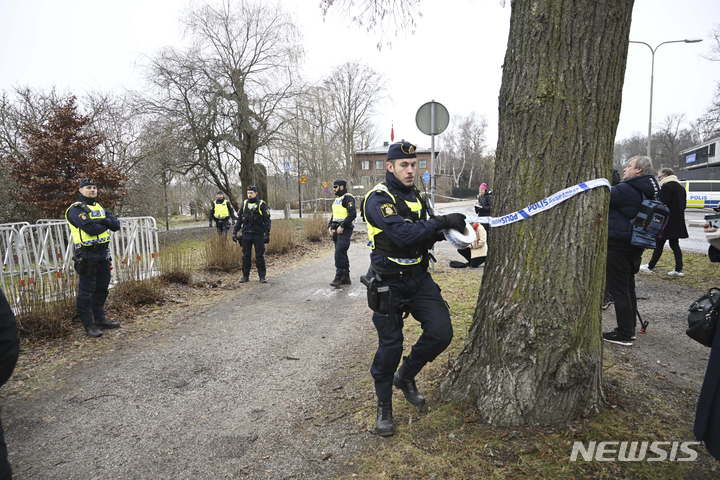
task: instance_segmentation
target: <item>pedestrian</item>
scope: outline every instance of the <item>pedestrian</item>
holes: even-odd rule
[[[606,278],[607,290],[614,302],[618,328],[602,334],[605,341],[631,347],[635,338],[635,328],[637,316],[637,301],[635,291],[635,275],[639,270],[643,249],[631,244],[632,227],[631,221],[637,214],[644,199],[656,199],[659,192],[659,185],[653,174],[652,160],[646,156],[636,156],[629,159],[624,167],[622,181],[611,188],[608,227],[608,243],[606,269]]]
[[[80,182],[78,198],[65,212],[65,218],[69,227],[74,247],[74,267],[79,277],[76,306],[78,315],[89,337],[100,337],[102,333],[101,329],[109,329],[121,327],[118,322],[108,320],[105,316],[104,305],[108,295],[108,289],[111,278],[111,256],[109,248],[111,233],[120,230],[120,221],[108,212],[97,202],[98,190],[93,180],[85,179]]]
[[[210,229],[214,220],[218,234],[226,235],[230,228],[231,220],[235,222],[236,216],[233,207],[227,199],[222,191],[217,191],[215,201],[212,202],[210,211],[209,222]]]
[[[243,250],[242,271],[243,278],[239,282],[244,283],[248,282],[251,268],[251,257],[253,246],[255,250],[255,263],[258,273],[260,283],[267,283],[266,276],[266,266],[264,256],[265,244],[269,243],[271,226],[270,212],[266,202],[258,197],[258,190],[256,186],[248,186],[246,193],[247,197],[243,203],[233,233],[233,238],[240,241]]]
[[[19,354],[19,343],[17,335],[17,329],[15,317],[3,292],[0,289],[0,386],[4,385],[13,373]],[[0,425],[0,480],[12,479],[11,468],[8,459],[8,454],[1,422]]]
[[[487,241],[487,236],[486,231],[482,224],[478,222],[470,223],[476,234],[477,239],[469,247],[456,250],[467,260],[464,262],[453,260],[448,263],[451,268],[478,268],[485,262],[488,250]]]
[[[657,238],[656,247],[648,264],[641,265],[640,270],[646,273],[652,273],[663,252],[664,246],[667,240],[674,255],[674,270],[668,272],[668,276],[684,277],[682,252],[678,239],[689,237],[685,221],[686,195],[685,189],[679,182],[672,169],[664,168],[659,171],[658,179],[660,184],[659,200],[667,206],[670,212],[668,222],[664,230]]]
[[[355,199],[347,190],[347,181],[338,179],[333,182],[333,187],[336,198],[333,203],[332,208],[332,212],[329,224],[329,228],[335,247],[335,277],[330,285],[337,288],[343,285],[351,285],[349,260],[347,254],[350,244],[353,228],[353,223],[356,217],[356,212]]]
[[[708,362],[697,404],[694,425],[694,432],[696,440],[703,441],[708,451],[716,460],[720,460],[720,328],[716,327]],[[713,226],[706,224],[705,229],[707,239],[710,244],[708,254],[711,262],[720,262],[720,232]]]
[[[489,190],[488,184],[484,183],[480,183],[478,190],[477,203],[475,206],[475,211],[478,216],[490,216],[491,214],[492,200],[493,192]]]
[[[441,295],[440,289],[427,271],[430,256],[428,251],[436,241],[442,238],[441,230],[450,228],[465,231],[465,216],[459,213],[428,218],[428,209],[414,184],[417,172],[416,147],[405,141],[390,145],[387,155],[385,181],[375,186],[366,194],[362,211],[368,230],[371,266],[363,281],[368,287],[368,303],[374,311],[372,321],[377,331],[379,343],[371,368],[378,404],[375,431],[382,436],[393,435],[395,428],[392,412],[392,387],[400,388],[408,402],[420,409],[424,408],[425,398],[417,389],[415,378],[425,364],[432,361],[448,347],[453,335],[448,307]],[[422,334],[398,370],[403,351],[403,317],[409,313],[420,323]]]

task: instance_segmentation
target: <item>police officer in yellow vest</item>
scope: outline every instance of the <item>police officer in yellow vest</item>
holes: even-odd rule
[[[333,203],[332,208],[332,213],[329,224],[329,228],[335,247],[335,259],[336,275],[330,285],[337,288],[343,285],[347,285],[351,284],[349,259],[347,254],[350,244],[353,228],[353,223],[356,217],[355,199],[351,194],[347,192],[347,183],[343,180],[334,180],[333,187],[336,198]]]
[[[249,186],[246,193],[247,197],[239,211],[238,219],[233,232],[233,238],[240,241],[243,250],[242,271],[243,276],[240,283],[248,282],[251,268],[251,254],[254,246],[255,252],[255,261],[260,283],[266,283],[266,268],[264,256],[265,244],[269,243],[271,226],[270,212],[266,202],[258,197],[258,190],[256,186]]]
[[[448,307],[442,297],[439,288],[427,271],[430,255],[428,251],[436,241],[443,238],[441,230],[452,228],[459,230],[465,230],[465,216],[457,213],[429,218],[427,207],[414,184],[417,170],[416,146],[403,141],[390,145],[387,156],[385,181],[372,188],[365,197],[361,211],[367,224],[371,259],[370,271],[360,279],[368,288],[368,304],[374,311],[372,319],[378,334],[379,344],[371,369],[378,401],[376,433],[383,436],[393,435],[395,428],[392,413],[392,385],[402,391],[407,401],[422,410],[425,405],[425,398],[417,389],[415,378],[425,364],[432,361],[447,348],[452,338],[452,329]],[[402,366],[397,370],[403,351],[403,317],[408,312],[420,323],[423,333],[404,360]]]
[[[212,227],[213,220],[215,221],[216,227],[219,234],[225,234],[229,231],[231,219],[236,220],[235,212],[230,202],[226,199],[224,194],[221,190],[216,193],[216,198],[211,206],[209,222],[210,222],[209,227]]]
[[[78,199],[66,210],[65,215],[71,234],[74,247],[74,266],[79,278],[76,306],[78,314],[87,334],[92,337],[101,337],[103,328],[118,328],[120,324],[106,319],[104,309],[111,277],[111,258],[109,248],[111,233],[120,229],[120,221],[108,213],[104,209],[96,200],[98,192],[95,182],[85,179],[80,182]]]

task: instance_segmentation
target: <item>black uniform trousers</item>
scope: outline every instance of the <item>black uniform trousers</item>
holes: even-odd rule
[[[79,280],[76,304],[79,317],[85,327],[88,327],[96,321],[102,322],[105,318],[104,313],[104,305],[108,295],[108,288],[111,278],[111,263],[109,259],[100,258],[96,259],[90,258],[79,258],[75,260],[75,269],[79,276]]]
[[[230,222],[229,218],[224,218],[226,219],[215,219],[216,227],[218,233],[221,234],[227,234],[230,228]]]
[[[350,245],[353,228],[344,228],[343,233],[339,234],[334,233],[332,237],[335,245],[335,265],[337,274],[345,273],[349,273],[350,267],[349,261],[347,253],[349,249]]]
[[[653,253],[650,261],[648,265],[649,269],[654,269],[662,255],[665,244],[667,240],[674,255],[675,265],[675,271],[682,272],[683,266],[682,250],[679,244],[679,239],[675,238],[665,239],[667,238],[658,238],[656,241],[656,247]]]
[[[409,378],[413,378],[422,369],[425,364],[432,361],[447,348],[451,341],[453,334],[448,307],[441,295],[441,290],[428,273],[425,272],[412,277],[384,282],[390,286],[391,304],[394,310],[391,314],[385,315],[374,312],[372,319],[378,334],[379,345],[371,367],[371,373],[374,379],[377,398],[383,402],[390,401],[392,396],[392,379],[402,357],[403,347],[403,323],[402,314],[404,310],[409,312],[420,324],[423,332],[405,361],[406,373]]]
[[[243,233],[241,237],[241,244],[243,251],[242,271],[244,277],[249,277],[251,266],[251,257],[253,245],[255,249],[255,262],[259,277],[263,279],[266,275],[266,268],[264,256],[265,249],[264,234],[260,233]]]
[[[628,338],[635,335],[637,304],[635,288],[635,275],[639,270],[643,249],[629,245],[621,245],[610,243],[608,247],[606,269],[606,290],[614,301],[615,310],[619,333]]]

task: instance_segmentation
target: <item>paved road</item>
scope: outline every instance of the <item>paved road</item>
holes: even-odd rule
[[[253,479],[332,478],[344,452],[349,455],[356,430],[340,421],[325,426],[308,420],[339,391],[333,376],[357,358],[348,358],[348,348],[370,342],[372,329],[364,299],[364,287],[357,282],[341,291],[327,286],[334,275],[331,255],[301,263],[280,276],[269,271],[270,285],[247,284],[204,312],[184,313],[190,317],[179,326],[60,372],[52,390],[37,394],[29,400],[12,397],[3,408],[3,419],[16,479],[196,479],[248,478]],[[367,269],[368,254],[361,242],[354,242],[351,251],[354,278]],[[367,344],[360,362],[369,362],[372,347]],[[100,341],[112,342],[113,331]]]

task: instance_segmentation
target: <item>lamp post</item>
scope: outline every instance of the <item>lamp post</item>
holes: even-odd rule
[[[665,44],[674,43],[697,43],[702,41],[702,39],[684,39],[682,40],[675,40],[662,42],[653,48],[650,44],[642,41],[630,41],[630,43],[642,44],[648,47],[651,52],[651,76],[650,89],[649,112],[648,128],[647,149],[647,156],[651,158],[651,151],[652,119],[653,94],[654,78],[654,56],[659,47]]]

